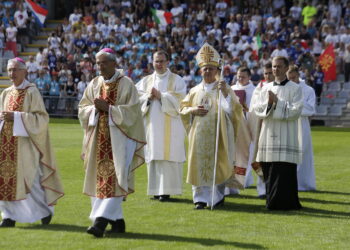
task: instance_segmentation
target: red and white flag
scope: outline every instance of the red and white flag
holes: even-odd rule
[[[48,14],[48,10],[42,7],[38,4],[34,2],[31,0],[25,0],[25,1],[29,8],[33,13],[38,21],[41,25],[42,26],[44,25],[46,17]]]

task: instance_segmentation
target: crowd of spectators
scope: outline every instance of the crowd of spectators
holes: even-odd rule
[[[195,62],[195,55],[204,42],[212,44],[220,53],[224,59],[224,77],[231,84],[235,83],[235,75],[238,67],[247,65],[252,71],[252,82],[257,83],[261,80],[263,65],[277,55],[287,56],[291,62],[299,66],[303,78],[321,94],[323,81],[323,74],[318,64],[318,57],[329,44],[333,44],[336,55],[337,73],[345,75],[348,82],[350,74],[350,2],[345,0],[321,1],[251,0],[241,1],[219,0],[186,1],[180,0],[129,0],[115,1],[111,0],[85,1],[81,0],[72,13],[49,35],[47,48],[41,48],[36,57],[32,59],[37,65],[36,75],[32,74],[32,79],[41,74],[46,80],[42,91],[56,96],[56,81],[58,85],[60,94],[76,96],[80,98],[86,83],[96,75],[95,59],[94,55],[102,48],[107,47],[112,48],[116,51],[118,64],[136,84],[143,76],[152,73],[152,53],[159,49],[166,50],[171,56],[170,69],[182,76],[190,88],[201,81],[198,67]],[[150,8],[172,12],[172,24],[160,25],[153,20]]]

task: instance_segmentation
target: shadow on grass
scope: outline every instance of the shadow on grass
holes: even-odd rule
[[[301,202],[306,202],[323,204],[327,204],[344,205],[350,205],[350,202],[331,201],[327,200],[316,199],[307,197],[300,197],[300,194],[299,197],[299,198]],[[242,199],[249,199],[260,200],[264,201],[265,199],[258,198],[257,196],[247,195],[231,195],[226,198],[232,198],[237,199],[241,198]],[[304,192],[299,192],[299,194],[301,193],[307,193],[303,191]],[[317,192],[318,191],[313,191],[309,193]]]
[[[300,200],[301,201],[313,203],[326,204],[332,204],[341,205],[345,205],[349,206],[350,204],[350,202],[342,202],[336,201],[322,200],[311,198],[299,198]]]
[[[179,236],[172,235],[158,234],[139,233],[127,232],[128,233],[122,234],[107,235],[108,238],[116,238],[131,239],[133,240],[138,239],[147,240],[171,242],[172,241],[179,242],[194,243],[206,246],[223,245],[229,246],[237,248],[252,249],[266,249],[266,247],[256,244],[231,241],[227,241],[216,239],[203,238],[199,238]]]
[[[17,227],[21,229],[32,230],[41,230],[58,231],[77,232],[85,232],[87,228],[87,225],[86,227],[82,226],[65,224],[56,224],[52,223],[49,225],[34,225],[27,227]]]
[[[312,191],[299,191],[299,193],[308,193],[323,194],[328,194],[343,195],[350,195],[350,193],[344,192],[331,191],[323,190],[316,190]]]
[[[107,234],[105,238],[117,238],[130,239],[134,240],[137,239],[144,240],[163,241],[167,242],[170,241],[179,242],[194,243],[206,246],[222,245],[231,246],[236,248],[253,249],[267,249],[260,245],[251,243],[247,243],[231,241],[227,241],[216,239],[200,238],[180,236],[172,235],[160,234],[138,233],[128,232],[124,234]],[[74,232],[85,233],[87,228],[82,226],[65,224],[51,224],[46,226],[40,225],[35,225],[27,227],[19,227],[17,228],[28,230],[46,230],[51,231]]]
[[[317,126],[312,126],[311,129],[313,131],[317,131],[334,132],[350,132],[350,128],[337,128],[333,127]]]

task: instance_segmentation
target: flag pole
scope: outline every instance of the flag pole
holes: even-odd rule
[[[221,94],[219,90],[218,91],[218,96],[219,94],[218,101],[218,113],[217,118],[216,137],[215,152],[214,163],[214,167],[213,180],[212,189],[211,206],[211,210],[213,210],[214,206],[214,199],[215,187],[216,173],[218,157],[219,136],[220,130],[221,111]],[[222,59],[221,61],[221,69],[219,81],[218,83],[223,80],[223,72],[224,64]]]

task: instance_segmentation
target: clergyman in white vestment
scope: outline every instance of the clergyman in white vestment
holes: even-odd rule
[[[92,209],[90,215],[93,225],[87,229],[87,233],[91,234],[97,237],[102,237],[108,224],[112,226],[110,233],[125,233],[125,223],[121,205],[124,197],[134,192],[134,175],[135,169],[144,163],[143,148],[145,143],[144,130],[138,94],[133,82],[120,71],[115,69],[116,65],[116,57],[113,49],[105,48],[96,54],[96,62],[100,75],[94,78],[87,87],[79,104],[79,112],[78,116],[85,133],[83,145],[83,155],[85,169],[84,194],[90,196]]]
[[[313,151],[311,133],[310,122],[309,117],[315,113],[316,97],[314,89],[306,84],[305,81],[299,78],[299,74],[297,66],[291,66],[287,74],[289,79],[299,84],[302,90],[303,96],[303,107],[301,115],[302,131],[302,148],[303,146],[302,155],[303,153],[301,164],[297,165],[298,191],[305,191],[316,190],[316,186],[314,164]]]
[[[49,117],[47,113],[41,96],[35,84],[29,82],[25,79],[26,73],[26,66],[24,60],[20,58],[15,58],[8,61],[8,74],[13,84],[2,92],[0,98],[0,208],[2,219],[0,227],[14,227],[16,222],[27,223],[32,223],[41,219],[42,224],[49,224],[54,211],[53,207],[59,198],[63,196],[63,188],[57,170],[54,154],[50,143],[48,127]]]
[[[148,186],[147,193],[160,201],[165,201],[169,199],[171,195],[181,195],[182,191],[183,163],[186,159],[184,142],[185,136],[185,130],[180,117],[179,110],[180,102],[186,94],[186,85],[183,79],[178,75],[173,73],[167,68],[169,61],[169,55],[164,51],[158,51],[153,54],[153,66],[155,70],[153,74],[145,77],[138,82],[136,86],[139,92],[142,112],[144,120],[146,135],[145,157],[147,165],[148,177]]]

